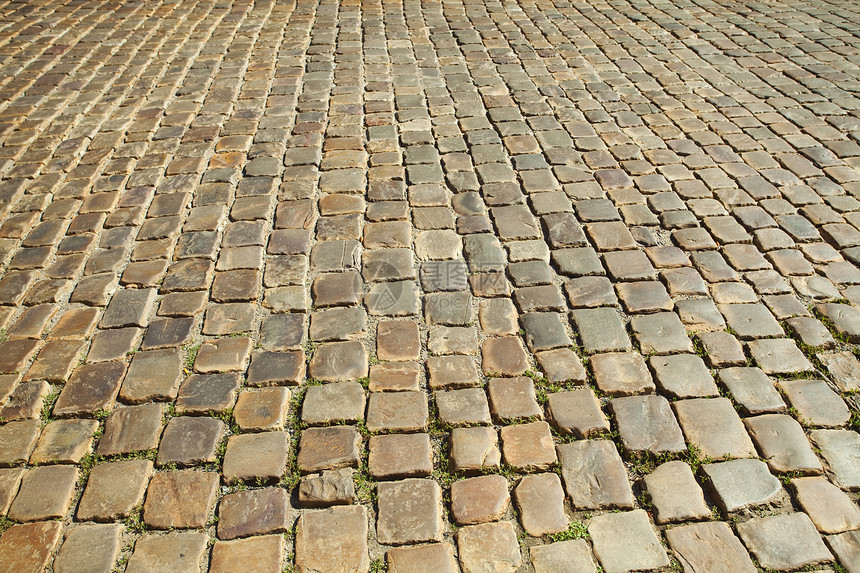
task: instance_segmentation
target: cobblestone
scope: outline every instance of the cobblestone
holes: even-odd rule
[[[334,570],[515,571],[643,570],[667,566],[664,544],[684,569],[750,571],[754,557],[762,567],[856,569],[857,433],[860,270],[856,8],[806,0],[789,4],[533,2],[213,2],[62,3],[4,3],[0,104],[0,518],[30,520],[0,534],[0,570],[98,569],[127,571]],[[519,511],[489,512],[495,521],[455,528],[457,517],[442,510],[455,489],[496,472]],[[270,495],[284,502],[274,521],[252,519],[254,500]],[[591,530],[591,540],[551,541],[571,524]],[[139,522],[154,528],[193,527],[187,532],[141,532]],[[171,490],[162,481],[205,478]]]

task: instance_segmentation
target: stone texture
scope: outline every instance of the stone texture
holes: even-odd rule
[[[77,520],[107,522],[128,516],[134,507],[141,502],[153,471],[153,463],[148,460],[125,460],[97,465],[91,470],[87,483],[77,509]]]
[[[384,482],[377,485],[378,501],[377,537],[380,543],[390,545],[399,545],[429,541],[442,541],[441,489],[435,481],[424,479],[407,479],[396,482]]]
[[[703,398],[702,399],[682,400],[672,404],[688,443],[698,446],[702,455],[717,459],[726,456],[737,458],[754,457],[756,453],[751,440],[730,401],[725,398]]]
[[[504,461],[515,468],[522,470],[548,469],[557,459],[552,438],[550,427],[546,422],[538,421],[529,423],[511,426],[505,426],[501,428],[502,453]]]
[[[163,535],[152,534],[146,535],[135,542],[134,551],[128,561],[126,568],[126,573],[168,573],[178,571],[197,571],[203,560],[208,540],[208,536],[202,533],[192,532],[182,532]]]
[[[459,569],[454,554],[452,545],[448,543],[436,543],[409,547],[392,548],[386,552],[386,561],[389,573],[405,573],[425,571],[432,571],[442,573],[456,573]]]
[[[743,546],[726,523],[698,523],[667,529],[666,535],[670,547],[675,553],[685,570],[695,573],[753,573],[756,569]]]
[[[510,502],[507,479],[499,475],[487,475],[454,482],[451,486],[451,510],[454,521],[459,525],[471,525],[493,521],[498,521],[505,514]]]
[[[63,543],[53,563],[53,571],[69,573],[96,571],[108,571],[112,569],[121,547],[122,524],[104,524],[102,525],[83,525],[75,527],[67,532]]]
[[[606,572],[619,572],[657,568],[669,565],[669,559],[661,545],[644,511],[635,510],[630,512],[604,514],[593,518],[588,527],[595,553]]]
[[[738,534],[762,567],[780,570],[791,570],[818,563],[832,560],[832,556],[808,517],[801,512],[753,519],[737,525]]]
[[[564,493],[561,480],[555,472],[524,476],[514,490],[514,499],[519,510],[522,527],[528,534],[537,537],[548,534],[558,533],[567,530],[569,521],[564,511]]]
[[[209,569],[210,573],[227,573],[245,568],[262,573],[280,573],[284,556],[284,540],[282,535],[264,535],[251,538],[217,542],[213,544]]]
[[[277,482],[283,474],[286,468],[289,446],[289,436],[284,432],[273,431],[253,434],[235,435],[229,438],[223,460],[222,475],[223,481],[227,483],[246,482],[252,482],[257,484]]]
[[[810,518],[820,532],[825,533],[839,533],[847,530],[856,529],[860,524],[860,509],[853,500],[841,490],[822,477],[808,477],[792,479],[791,485],[795,498],[803,510]]]
[[[463,527],[457,533],[457,540],[459,551],[459,562],[464,573],[477,573],[484,572],[513,573],[523,563],[515,531],[510,522],[496,522]]]
[[[224,496],[219,503],[217,532],[219,539],[228,540],[240,537],[285,532],[290,526],[289,506],[287,490],[280,488],[264,488],[254,490],[242,491]]]
[[[218,472],[202,472],[187,470],[185,471],[158,473],[152,479],[147,490],[146,499],[143,508],[143,519],[149,527],[156,529],[187,528],[199,528],[205,525],[214,506],[219,480]]]
[[[628,481],[625,467],[613,443],[607,440],[585,440],[557,446],[565,487],[567,493],[575,510],[613,509],[617,508],[622,509],[632,508],[634,501],[632,489]]]
[[[659,524],[684,521],[708,519],[712,513],[706,504],[702,490],[696,482],[690,467],[682,461],[671,461],[661,465],[644,478],[644,484],[655,511],[655,521]]]
[[[747,508],[765,504],[775,499],[782,491],[780,483],[770,472],[765,463],[758,460],[748,459],[743,459],[703,465],[702,470],[703,474],[708,477],[708,485],[714,495],[716,503],[725,514],[734,512]]]
[[[40,522],[14,525],[8,529],[0,539],[0,560],[9,571],[28,573],[41,573],[48,564],[57,545],[61,538],[63,526],[60,522],[54,521]]]
[[[681,430],[672,413],[669,402],[661,396],[631,396],[613,399],[611,405],[619,431],[621,442],[627,454],[646,454],[677,453],[686,449]]]
[[[17,495],[9,508],[8,517],[19,522],[40,521],[44,520],[62,518],[68,510],[72,501],[78,476],[77,467],[64,465],[31,468],[23,477]]]

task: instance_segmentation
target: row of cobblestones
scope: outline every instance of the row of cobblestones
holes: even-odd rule
[[[860,98],[860,9],[823,0],[764,1],[364,0],[41,1],[0,3],[0,572],[431,572],[821,571],[860,573]]]

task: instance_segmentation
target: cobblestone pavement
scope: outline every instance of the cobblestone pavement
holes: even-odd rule
[[[0,2],[0,451],[0,572],[496,572],[690,571],[710,573],[767,570],[860,571],[860,192],[860,4],[828,1],[460,0],[89,2]]]

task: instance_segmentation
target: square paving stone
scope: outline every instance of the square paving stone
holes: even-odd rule
[[[557,461],[555,449],[549,424],[543,421],[538,421],[529,423],[502,427],[500,432],[502,444],[502,454],[506,463],[521,471],[546,470]]]
[[[66,534],[65,539],[53,563],[53,570],[59,573],[68,573],[88,571],[108,571],[112,570],[121,548],[121,540],[123,528],[122,524],[105,524],[101,525],[80,525],[69,530]]]
[[[125,364],[121,362],[106,362],[95,364],[89,364],[79,367],[63,389],[53,409],[53,414],[58,417],[92,415],[99,410],[108,410],[112,408],[126,370]]]
[[[183,353],[178,349],[145,350],[135,354],[130,365],[119,394],[120,399],[126,403],[137,404],[152,401],[171,401],[176,398],[181,378],[181,371],[183,363]]]
[[[181,532],[162,535],[150,534],[143,536],[135,542],[134,551],[126,567],[126,573],[169,573],[181,571],[197,572],[202,563],[209,538],[206,534],[194,532]]]
[[[255,390],[246,390],[240,393],[233,412],[233,419],[242,431],[262,431],[283,429],[289,407],[290,397],[290,392],[288,388],[280,387],[272,387]]]
[[[637,281],[639,282],[621,283],[616,285],[618,296],[627,312],[647,314],[663,311],[670,311],[674,310],[674,304],[663,285],[658,281]]]
[[[848,392],[856,390],[860,390],[860,363],[852,353],[846,351],[835,353],[819,353],[815,355],[822,363],[827,370],[838,389],[843,392]]]
[[[491,427],[469,427],[467,428],[453,428],[450,437],[450,451],[451,471],[471,474],[486,469],[499,468],[501,456],[498,444],[498,435],[495,429]]]
[[[289,529],[291,524],[289,502],[289,494],[285,489],[276,487],[242,491],[224,496],[219,503],[217,531],[219,539],[228,540],[243,537],[273,533],[281,533]]]
[[[99,424],[96,420],[69,419],[71,420],[57,420],[49,423],[43,430],[36,447],[30,457],[30,464],[59,463],[66,463],[77,464],[91,450],[94,434],[98,428]]]
[[[158,447],[159,439],[162,432],[162,420],[163,414],[162,407],[158,404],[146,404],[144,405],[122,408],[113,411],[105,422],[105,431],[95,450],[98,455],[114,455],[154,449]]]
[[[386,552],[386,561],[389,573],[403,573],[425,571],[431,571],[439,573],[457,573],[459,570],[452,545],[448,543],[433,543],[418,546],[393,548]]]
[[[758,416],[746,418],[744,422],[749,432],[772,471],[779,473],[799,472],[805,474],[814,474],[821,473],[823,469],[810,444],[800,424],[791,416],[784,414],[765,414]]]
[[[595,553],[605,570],[616,572],[649,569],[668,566],[670,562],[644,510],[605,514],[593,518],[588,527]]]
[[[18,383],[14,390],[9,396],[5,404],[0,410],[0,417],[10,421],[26,419],[38,419],[46,399],[51,390],[51,386],[45,381],[35,381]]]
[[[726,456],[734,458],[744,458],[755,457],[757,453],[738,415],[729,400],[723,397],[682,400],[672,403],[688,443],[698,447],[702,455],[716,459]]]
[[[285,471],[289,447],[289,436],[284,432],[273,431],[250,434],[243,434],[231,436],[228,441],[223,463],[222,475],[225,483],[235,483],[241,481],[252,481],[256,483],[269,483],[278,481]]]
[[[453,292],[451,293],[435,293],[424,296],[424,310],[426,322],[430,325],[436,324],[450,326],[466,326],[475,320],[472,305],[472,295],[467,292]]]
[[[608,278],[600,276],[586,276],[565,281],[564,289],[572,308],[592,308],[606,306],[617,306],[618,302],[612,282]]]
[[[472,387],[480,385],[481,381],[475,362],[472,357],[456,355],[455,356],[429,357],[426,362],[429,375],[429,384],[431,389],[456,388]]]
[[[324,510],[313,510],[303,511],[297,523],[295,541],[296,565],[300,571],[369,571],[367,510],[364,506],[347,506],[345,507],[334,507]]]
[[[731,393],[733,399],[742,409],[745,414],[751,415],[782,410],[785,408],[785,403],[770,379],[761,369],[752,367],[734,367],[721,370],[719,374],[720,383]]]
[[[700,357],[692,354],[679,354],[675,355],[650,357],[649,363],[654,372],[657,384],[662,393],[672,398],[683,398],[706,397],[719,395],[719,391],[709,371]]]
[[[150,312],[154,307],[157,295],[156,289],[136,289],[132,290],[119,290],[113,296],[104,313],[100,322],[100,327],[106,329],[132,326],[143,327],[147,325]]]
[[[655,521],[659,524],[682,521],[709,519],[711,512],[706,504],[702,490],[696,482],[690,467],[682,461],[671,461],[661,465],[644,478],[644,484],[656,512]]]
[[[525,332],[526,343],[532,352],[536,352],[561,347],[571,347],[572,343],[560,314],[549,312],[524,313],[520,317],[520,321]]]
[[[569,525],[569,521],[564,510],[564,502],[565,496],[561,481],[558,474],[548,472],[523,477],[517,485],[514,491],[514,496],[520,515],[520,519],[523,529],[530,535],[536,537],[566,531]]]
[[[8,570],[23,573],[41,573],[47,566],[62,535],[63,524],[56,521],[43,522],[14,525],[7,530],[0,540],[0,562],[4,563]]]
[[[693,344],[687,335],[683,325],[676,314],[668,312],[645,316],[636,316],[631,319],[631,326],[640,344],[642,354],[655,354],[662,355],[683,352],[693,353]]]
[[[761,518],[754,518],[737,526],[738,534],[763,568],[781,570],[794,570],[802,567],[832,560],[832,555],[825,545],[808,516],[802,513],[787,514]]]
[[[421,434],[398,434],[375,436],[371,436],[369,440],[369,447],[368,466],[370,474],[374,479],[399,479],[413,477],[428,477],[433,471],[432,450],[429,434]]]
[[[488,391],[493,414],[499,423],[509,423],[520,420],[529,419],[543,419],[543,411],[536,399],[533,381],[527,377],[518,377],[516,378],[498,378],[490,380],[488,384]]]
[[[8,422],[0,427],[0,467],[8,467],[26,464],[37,442],[40,431],[40,424],[38,420],[23,420],[25,421]]]
[[[575,539],[542,545],[537,545],[530,547],[530,557],[536,573],[598,573],[588,542],[582,539]]]
[[[264,350],[273,351],[298,350],[302,348],[306,340],[307,320],[305,313],[284,313],[271,315],[263,319],[261,326],[259,344]]]
[[[11,505],[8,514],[9,519],[21,522],[39,521],[60,518],[64,517],[72,502],[78,477],[78,471],[76,467],[65,465],[34,467],[23,476],[17,495]]]
[[[559,348],[561,349],[550,350],[537,353],[536,357],[541,369],[549,382],[572,382],[576,384],[585,383],[587,376],[586,371],[579,356],[572,350],[568,348]]]
[[[356,495],[353,478],[354,470],[350,468],[343,468],[339,470],[327,470],[320,473],[303,476],[300,481],[298,492],[298,502],[303,507],[327,507],[335,505],[349,505],[354,503]]]
[[[748,343],[748,347],[753,358],[762,370],[767,374],[796,374],[814,371],[814,367],[803,354],[792,339],[765,339],[761,340],[753,340]]]
[[[715,571],[724,571],[728,573],[754,573],[756,569],[745,549],[727,524],[720,522],[714,523],[698,523],[667,529],[666,534],[669,545],[685,569],[695,573],[705,573]]]
[[[428,409],[426,395],[422,392],[384,392],[380,393],[371,393],[368,403],[367,416],[367,429],[372,432],[386,431],[395,432],[407,432],[426,431],[428,423]]]
[[[207,309],[202,330],[203,335],[214,336],[224,336],[249,332],[253,330],[256,320],[256,303],[233,302],[231,303],[213,304]]]
[[[832,535],[825,538],[828,545],[833,553],[839,560],[848,573],[855,573],[860,570],[860,531],[856,530],[837,535]]]
[[[616,509],[627,509],[633,507],[634,497],[623,462],[617,451],[614,443],[608,440],[586,440],[557,445],[557,449],[566,491],[575,510]]]
[[[592,356],[590,361],[596,384],[601,391],[611,396],[621,396],[652,392],[656,389],[651,375],[641,354],[632,352],[614,353],[600,354]]]
[[[430,541],[442,541],[442,514],[441,489],[434,480],[409,478],[401,481],[379,483],[377,487],[378,499],[377,536],[380,543],[388,545],[399,545]]]
[[[376,364],[371,366],[370,371],[370,379],[368,388],[371,392],[394,391],[414,391],[419,389],[420,374],[421,368],[417,362],[392,362],[390,363]]]
[[[16,468],[6,468],[0,469],[0,513],[6,514],[14,498],[18,492],[21,480],[26,470],[23,468],[18,467]]]
[[[516,376],[522,374],[529,369],[529,361],[519,337],[511,336],[487,339],[482,346],[483,371],[488,374],[495,373],[501,376]]]
[[[732,304],[720,305],[719,308],[731,328],[738,337],[743,340],[776,336],[785,336],[782,328],[767,308],[763,304],[754,303],[752,304]]]
[[[260,352],[253,354],[246,378],[246,384],[253,386],[299,385],[305,377],[305,364],[304,353],[300,351],[288,351],[286,352]]]
[[[436,326],[429,330],[428,347],[429,354],[438,355],[443,355],[458,354],[473,355],[477,354],[478,345],[477,330],[473,327],[454,327]],[[516,360],[516,354],[513,359]]]
[[[156,529],[189,528],[200,528],[205,526],[215,503],[220,479],[217,472],[206,472],[188,470],[156,473],[151,480],[147,492],[143,510],[144,522],[150,527]]]
[[[822,380],[781,380],[778,384],[779,388],[787,397],[792,407],[796,409],[800,422],[805,425],[821,427],[838,427],[846,423],[850,417],[850,412],[843,399]]]
[[[205,343],[200,346],[194,362],[194,370],[200,373],[243,372],[247,367],[252,345],[251,339],[243,337],[220,339]]]
[[[43,346],[34,362],[28,370],[25,376],[24,380],[43,379],[51,382],[60,383],[65,382],[79,363],[79,358],[84,345],[80,340],[50,340]]]
[[[849,491],[860,491],[860,436],[857,432],[846,430],[814,430],[809,433],[812,440],[820,450],[820,454],[826,463],[828,474],[837,485]]]
[[[783,491],[780,483],[770,472],[765,463],[754,459],[743,459],[703,465],[701,471],[707,478],[707,483],[715,499],[716,503],[725,515],[751,507],[759,506],[775,500]]]
[[[355,341],[337,342],[322,344],[316,348],[308,368],[309,375],[316,380],[327,381],[340,381],[355,380],[368,376],[368,357],[367,352],[362,342]]]
[[[596,309],[577,309],[572,312],[574,322],[584,349],[587,353],[604,352],[621,352],[630,350],[632,345],[617,310],[610,308],[598,308]]]
[[[179,416],[171,419],[165,427],[156,460],[157,465],[161,467],[169,464],[173,464],[179,467],[187,467],[217,461],[217,448],[225,433],[225,424],[219,419],[208,417]]]
[[[421,349],[418,324],[410,320],[398,320],[394,321],[380,321],[377,330],[377,359],[385,361],[411,361],[419,359]]]
[[[136,459],[100,464],[96,465],[91,471],[77,510],[77,519],[81,521],[89,521],[108,522],[127,517],[135,506],[142,501],[150,478],[153,473],[152,461]]]
[[[822,477],[795,478],[791,482],[791,487],[794,491],[794,496],[801,508],[810,518],[821,533],[838,533],[860,527],[860,509],[846,493]]]
[[[458,545],[460,565],[463,571],[492,571],[500,573],[513,573],[522,565],[522,557],[514,528],[510,522],[504,521],[469,526],[459,529],[456,535]]]
[[[358,382],[340,382],[308,387],[302,405],[302,421],[310,426],[327,425],[334,423],[354,423],[364,418],[365,404],[365,395],[363,387]]]
[[[357,467],[360,458],[359,449],[362,440],[361,436],[353,426],[334,426],[336,427],[310,428],[303,431],[301,436],[297,461],[300,470],[303,474],[332,469],[339,469],[347,467]]]
[[[626,453],[634,455],[643,454],[659,454],[668,452],[675,453],[685,450],[686,446],[679,426],[672,412],[668,400],[661,396],[647,395],[616,398],[611,401],[611,406],[619,431],[620,439]]]
[[[609,432],[610,428],[608,420],[601,410],[600,402],[590,388],[582,388],[577,390],[552,393],[548,394],[549,419],[554,428],[563,434],[572,435],[578,438],[586,439],[602,432]]]
[[[470,525],[494,521],[498,521],[505,513],[510,503],[507,478],[499,475],[487,475],[456,481],[451,485],[451,510],[454,521],[459,525]]]
[[[281,573],[284,556],[284,539],[282,535],[266,535],[228,541],[218,541],[213,545],[209,573],[230,573],[234,571],[246,569],[263,573]]]
[[[223,412],[232,407],[242,382],[239,374],[197,374],[187,377],[180,387],[178,393],[178,397],[176,401],[176,413],[181,414],[209,414]]]
[[[123,359],[136,348],[143,330],[135,327],[115,329],[98,332],[94,335],[87,358],[87,363],[100,362]]]
[[[361,298],[362,282],[361,277],[358,272],[352,271],[341,273],[332,273],[319,275],[314,281],[311,291],[315,307],[348,306],[358,304]]]

